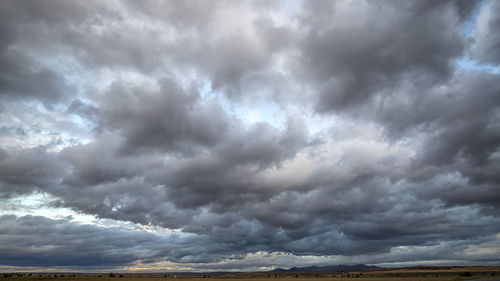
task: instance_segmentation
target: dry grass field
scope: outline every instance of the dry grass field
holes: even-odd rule
[[[75,280],[82,281],[227,281],[231,280],[248,281],[348,281],[455,281],[481,279],[484,278],[500,277],[500,267],[413,267],[409,268],[372,270],[360,272],[321,272],[285,273],[216,273],[194,274],[150,273],[113,273],[111,278],[109,273],[61,273],[57,274],[51,273],[12,273],[0,274],[0,281],[71,281]]]
[[[318,281],[327,280],[350,281],[354,279],[360,281],[396,281],[400,280],[407,281],[455,281],[477,279],[477,277],[444,276],[440,276],[436,277],[432,276],[427,277],[421,276],[419,277],[361,277],[357,278],[345,277],[301,277],[297,278],[293,277],[282,277],[278,279],[281,281],[295,281],[299,280],[304,281]],[[63,277],[56,280],[65,281],[75,280],[86,281],[111,281],[115,279],[105,277],[107,278],[89,277]],[[1,277],[0,280],[17,280],[21,281],[26,280],[26,281],[41,280],[53,281],[56,278],[44,277],[39,278],[17,277],[9,278]],[[245,280],[260,281],[267,281],[270,279],[264,278],[236,278],[210,278],[211,281]],[[160,278],[148,277],[125,277],[126,281],[158,281]],[[180,278],[184,281],[200,281],[201,278],[187,277],[185,278]]]

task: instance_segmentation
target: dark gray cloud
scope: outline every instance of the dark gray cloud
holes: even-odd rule
[[[0,62],[0,95],[13,99],[37,99],[48,105],[64,97],[68,91],[73,91],[66,82],[66,78],[49,66],[40,63],[38,54],[29,50],[34,49],[42,52],[50,50],[54,51],[57,42],[53,36],[58,34],[59,39],[62,34],[48,31],[53,28],[57,29],[72,22],[80,22],[86,19],[91,13],[89,7],[75,2],[61,3],[57,1],[49,1],[45,3],[26,1],[5,1],[0,4],[1,15]]]
[[[198,92],[186,92],[172,80],[165,79],[160,81],[160,90],[156,92],[143,91],[139,88],[129,89],[118,84],[113,84],[102,102],[100,109],[104,126],[117,130],[126,140],[123,148],[124,152],[132,152],[139,149],[145,149],[158,148],[169,151],[182,151],[191,152],[199,146],[206,147],[211,147],[224,139],[229,128],[228,119],[221,107],[216,103],[207,102],[202,105]],[[212,122],[205,122],[209,117]]]
[[[462,72],[458,72],[449,83],[440,85],[420,95],[416,94],[420,89],[403,89],[412,94],[408,95],[398,92],[405,98],[390,97],[391,101],[378,108],[374,113],[385,127],[387,135],[394,140],[411,135],[427,136],[421,145],[417,147],[415,157],[412,164],[413,172],[409,175],[409,179],[420,181],[426,181],[435,176],[450,173],[457,173],[466,180],[458,186],[450,185],[433,188],[430,196],[437,196],[450,205],[461,204],[467,205],[476,203],[485,204],[486,209],[492,208],[498,209],[499,194],[495,191],[498,184],[498,177],[494,171],[498,168],[497,153],[500,141],[497,128],[498,110],[500,87],[498,75],[494,74]]]
[[[45,147],[37,147],[30,149],[19,149],[1,150],[0,165],[0,197],[10,197],[19,194],[23,194],[32,192],[40,188],[48,187],[59,184],[64,174],[65,165],[59,161],[57,154],[48,152]]]
[[[302,2],[288,7],[279,2],[255,1],[210,3],[194,1],[94,2],[7,2],[2,3],[0,50],[0,92],[4,95],[0,115],[0,174],[0,196],[7,202],[37,194],[48,195],[40,208],[70,210],[123,224],[134,224],[161,229],[158,234],[118,227],[105,228],[94,225],[80,225],[69,219],[7,215],[0,217],[0,265],[96,267],[177,262],[197,268],[253,268],[266,265],[266,259],[295,266],[306,254],[336,261],[376,263],[458,260],[463,264],[499,261],[484,249],[498,246],[500,194],[499,159],[500,78],[494,71],[465,69],[456,62],[469,54],[480,63],[494,64],[494,30],[496,2],[458,1],[430,1]],[[465,27],[475,23],[474,42],[469,45]],[[479,4],[481,9],[476,23],[471,20]]]
[[[131,263],[140,256],[140,249],[146,244],[158,242],[147,234],[118,231],[114,229],[109,229],[73,224],[66,220],[51,220],[43,217],[29,216],[20,217],[10,216],[1,216],[2,225],[0,236],[3,242],[0,260],[2,264],[7,265],[22,266],[28,264],[34,266],[105,266]],[[134,244],[133,249],[127,247]]]
[[[10,98],[14,98],[25,97],[38,99],[43,101],[50,100],[56,100],[62,97],[65,85],[61,81],[62,79],[54,72],[48,68],[40,67],[34,70],[33,67],[37,66],[35,63],[31,62],[15,51],[3,51],[0,55],[0,93]]]
[[[428,152],[429,162],[440,164],[451,161],[460,150],[468,157],[473,157],[476,164],[484,162],[489,154],[494,152],[497,142],[495,138],[495,122],[497,118],[498,98],[500,87],[497,74],[462,72],[457,72],[449,83],[439,85],[419,94],[419,89],[412,86],[403,88],[388,98],[373,112],[386,129],[386,133],[391,137],[398,138],[411,133],[412,131],[428,133],[432,135],[429,141],[433,142],[433,147],[424,147]],[[482,142],[481,145],[472,143],[470,148],[462,147],[468,145],[467,142]],[[482,151],[469,151],[477,149]]]
[[[156,157],[140,156],[129,157],[121,155],[117,152],[116,145],[117,139],[112,135],[105,134],[100,136],[100,140],[86,145],[79,145],[66,148],[59,153],[61,159],[71,166],[71,173],[64,178],[64,183],[72,186],[91,185],[118,181],[119,179],[129,178],[142,173],[146,170],[162,162]]]
[[[54,220],[38,216],[28,216],[18,217],[10,215],[5,215],[0,217],[2,224],[0,231],[0,236],[3,242],[1,248],[0,261],[3,265],[22,266],[28,264],[32,266],[58,266],[69,267],[73,266],[99,268],[131,264],[138,261],[159,261],[164,256],[171,256],[173,260],[186,256],[186,250],[192,255],[200,254],[193,246],[181,247],[182,243],[190,241],[188,236],[184,241],[173,235],[166,237],[142,231],[114,227],[108,228],[92,225],[82,225],[71,221],[70,218]]]
[[[309,77],[319,95],[317,108],[321,111],[345,111],[368,102],[373,102],[376,96],[391,93],[404,80],[409,78],[423,89],[451,76],[453,59],[463,53],[465,41],[460,34],[460,24],[466,14],[470,13],[472,4],[463,4],[467,1],[445,1],[435,2],[431,1],[373,2],[367,1],[357,4],[345,2],[326,2],[306,3],[301,20],[304,27],[304,35],[302,39],[301,60],[304,67],[301,74]]]
[[[74,99],[70,104],[68,107],[66,112],[70,114],[74,114],[79,116],[89,121],[95,122],[96,123],[99,121],[98,118],[97,108],[95,106],[87,104],[83,102],[79,99]]]

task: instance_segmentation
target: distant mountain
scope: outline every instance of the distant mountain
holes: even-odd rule
[[[358,264],[356,265],[343,265],[325,266],[321,266],[299,267],[293,267],[289,269],[277,268],[268,272],[304,272],[327,271],[357,271],[381,268],[376,266],[371,266],[363,264]]]

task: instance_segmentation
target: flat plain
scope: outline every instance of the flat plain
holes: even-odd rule
[[[365,271],[341,272],[276,272],[226,273],[222,272],[212,273],[74,273],[70,272],[52,273],[30,273],[24,272],[0,274],[0,280],[5,281],[71,281],[75,280],[82,281],[227,281],[231,280],[246,281],[323,281],[331,280],[340,281],[396,281],[400,280],[407,281],[453,281],[487,279],[491,280],[500,278],[500,267],[487,266],[465,267],[433,267],[422,266],[418,267],[414,267],[391,269],[381,269]]]

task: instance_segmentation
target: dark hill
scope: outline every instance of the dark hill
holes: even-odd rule
[[[371,269],[376,269],[381,268],[376,266],[371,266],[363,264],[358,264],[356,265],[343,265],[325,266],[321,266],[299,267],[293,267],[289,269],[278,268],[268,272],[305,272],[328,271],[359,271]]]

